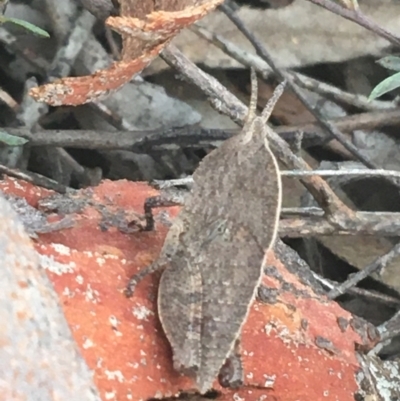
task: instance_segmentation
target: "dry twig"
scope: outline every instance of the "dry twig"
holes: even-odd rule
[[[330,0],[307,0],[349,20],[354,22],[370,31],[371,31],[384,38],[394,45],[396,46],[400,46],[400,38],[391,33],[387,31],[381,27],[360,11],[360,9],[350,9],[342,6]]]
[[[337,286],[328,293],[328,297],[331,299],[334,299],[343,294],[350,288],[354,287],[361,281],[369,276],[374,273],[379,273],[389,263],[395,258],[400,255],[400,243],[398,243],[387,253],[379,257],[373,262],[367,266],[363,269],[356,273],[351,275],[347,280]]]
[[[309,111],[316,119],[321,126],[333,137],[339,141],[348,151],[369,168],[379,168],[367,158],[362,154],[361,154],[357,148],[347,140],[346,136],[330,123],[315,109],[310,104],[303,94],[294,83],[292,77],[284,71],[278,68],[276,64],[268,52],[263,44],[259,41],[238,16],[236,12],[231,9],[227,4],[223,4],[219,7],[251,43],[260,57],[266,61],[279,79],[288,81],[288,86]]]
[[[196,85],[209,97],[212,104],[219,111],[230,116],[235,121],[242,123],[244,122],[247,114],[247,109],[243,104],[215,79],[202,71],[192,63],[176,48],[171,45],[162,52],[163,59],[170,65],[177,69],[183,76]],[[336,195],[325,181],[319,177],[309,177],[300,179],[326,213],[326,217],[335,225],[341,226],[342,220],[346,221],[352,215],[352,211],[345,206]],[[270,139],[271,146],[277,158],[290,168],[302,170],[312,170],[305,161],[292,153],[286,142],[281,139],[278,135],[272,133]]]

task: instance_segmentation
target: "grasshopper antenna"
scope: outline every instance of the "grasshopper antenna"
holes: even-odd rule
[[[247,130],[256,116],[257,103],[258,93],[258,82],[256,73],[254,68],[251,68],[251,92],[250,103],[248,108],[248,112],[243,129],[243,131],[247,131]]]
[[[275,88],[272,97],[268,100],[267,104],[263,110],[261,116],[264,123],[266,124],[269,119],[272,112],[276,104],[284,91],[287,82],[286,80],[282,82]]]

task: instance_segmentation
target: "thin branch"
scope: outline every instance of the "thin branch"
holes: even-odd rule
[[[400,334],[400,310],[392,316],[393,317],[379,326],[377,328],[381,338],[381,342],[384,341],[388,340]]]
[[[346,136],[330,123],[315,109],[310,104],[303,94],[294,83],[291,75],[278,68],[274,61],[262,43],[258,40],[237,15],[228,5],[222,3],[219,7],[252,44],[259,56],[267,62],[279,79],[288,81],[288,86],[304,105],[311,114],[315,117],[318,122],[330,135],[336,139],[352,154],[365,165],[370,168],[377,168],[377,166],[361,153],[359,151],[353,144],[348,141]]]
[[[379,257],[373,262],[367,266],[363,269],[356,273],[351,275],[348,279],[333,289],[327,294],[330,299],[334,299],[343,294],[349,289],[356,286],[358,283],[369,276],[374,273],[378,273],[389,263],[395,258],[400,255],[400,243],[398,243],[387,253]]]
[[[366,111],[371,111],[389,109],[396,109],[398,106],[395,101],[369,100],[366,96],[359,94],[355,94],[347,92],[336,87],[299,73],[290,72],[292,75],[296,84],[301,87],[319,94],[324,97],[335,102],[350,105]]]
[[[176,69],[186,78],[197,86],[209,97],[212,104],[216,109],[232,118],[233,120],[243,124],[247,114],[248,109],[217,80],[201,70],[184,56],[180,51],[170,44],[162,53],[161,56],[168,64]],[[319,177],[306,177],[301,180],[314,197],[320,206],[325,210],[327,217],[333,221],[339,221],[342,214],[347,217],[352,214],[351,210],[346,207],[324,180]],[[288,144],[271,130],[269,141],[276,156],[288,167],[301,170],[311,170],[310,166],[302,159],[293,154],[289,148]]]
[[[307,0],[340,16],[344,18],[356,23],[361,26],[374,33],[384,38],[394,45],[396,46],[400,46],[400,38],[397,36],[387,31],[381,27],[376,23],[365,15],[358,9],[354,10],[346,8],[330,0]]]
[[[383,302],[390,305],[394,307],[400,307],[400,299],[386,294],[383,294],[377,291],[356,287],[350,287],[347,292],[354,295],[359,295],[372,300],[370,301],[376,301]],[[341,284],[333,280],[322,277],[313,271],[311,271],[313,276],[321,285],[329,290],[330,290]]]
[[[124,149],[139,152],[144,152],[149,151],[153,148],[179,143],[180,146],[189,146],[193,145],[202,146],[206,143],[225,140],[238,133],[238,129],[225,130],[219,129],[206,129],[195,125],[183,127],[166,129],[127,131],[109,131],[87,130],[38,130],[33,133],[29,130],[23,127],[16,128],[12,127],[4,127],[3,130],[12,135],[23,137],[29,140],[29,144],[33,147],[40,146],[51,146],[77,148],[109,150]]]
[[[392,101],[369,100],[366,96],[359,94],[353,94],[342,90],[334,86],[317,80],[297,72],[287,71],[293,78],[298,86],[322,95],[328,99],[350,105],[367,111],[371,111],[385,109],[392,109],[397,107],[396,103]],[[215,46],[220,49],[240,63],[250,68],[253,67],[264,79],[268,79],[272,72],[271,68],[262,58],[255,54],[250,53],[237,46],[222,36],[206,29],[198,23],[190,28],[192,31]]]
[[[400,212],[354,212],[352,217],[347,218],[343,218],[338,224],[334,224],[327,220],[325,216],[314,216],[289,219],[281,219],[279,225],[279,233],[280,237],[296,238],[313,237],[321,235],[365,235],[395,237],[400,236]]]
[[[202,146],[206,143],[225,140],[238,133],[240,129],[208,129],[195,125],[165,130],[161,129],[151,130],[124,130],[112,131],[90,130],[44,130],[39,128],[33,133],[25,127],[2,127],[2,129],[12,135],[23,137],[29,140],[31,146],[52,146],[78,148],[110,150],[121,149],[144,152],[150,151],[154,147],[178,143],[182,146]],[[329,121],[343,131],[349,131],[365,129],[371,130],[385,126],[395,126],[400,124],[400,114],[398,110],[385,110],[378,112],[363,113],[345,117],[340,117]],[[275,127],[274,131],[286,140],[291,140],[296,132],[303,132],[302,147],[316,146],[323,140],[321,128],[315,123]]]
[[[377,170],[365,169],[354,169],[332,170],[324,170],[319,170],[281,170],[280,172],[281,176],[293,177],[314,176],[328,177],[337,176],[351,176],[372,177],[379,176],[400,178],[400,171],[388,170],[381,169]],[[187,177],[168,180],[154,180],[153,183],[158,189],[165,189],[180,186],[189,186],[193,184],[192,175]]]
[[[343,170],[318,170],[310,171],[288,170],[284,170],[280,172],[282,176],[294,177],[311,176],[317,175],[322,177],[343,176],[350,176],[373,177],[378,176],[400,178],[400,171],[389,170],[379,169],[345,169]]]
[[[0,165],[0,173],[26,181],[35,185],[61,193],[67,193],[67,187],[51,179],[36,173],[24,171],[7,167],[8,166]]]

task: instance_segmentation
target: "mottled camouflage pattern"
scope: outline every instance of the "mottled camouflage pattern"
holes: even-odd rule
[[[194,186],[181,212],[174,222],[168,234],[157,265],[166,267],[161,279],[158,297],[159,314],[164,330],[173,350],[174,368],[194,375],[199,391],[203,393],[210,389],[227,357],[231,352],[240,332],[260,281],[265,253],[272,245],[276,237],[281,201],[281,183],[278,165],[268,145],[268,129],[266,122],[273,107],[283,90],[282,85],[259,118],[252,115],[255,103],[253,95],[251,111],[247,123],[240,134],[226,141],[218,148],[205,157],[194,174]]]

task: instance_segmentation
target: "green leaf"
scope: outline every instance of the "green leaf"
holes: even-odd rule
[[[377,61],[377,63],[383,67],[391,70],[400,71],[400,57],[394,56],[387,56]]]
[[[27,143],[28,141],[27,139],[17,136],[8,134],[7,132],[0,130],[0,143],[5,145],[12,146],[21,146]]]
[[[43,36],[44,37],[49,38],[50,36],[47,32],[40,28],[26,21],[15,18],[10,18],[2,16],[1,15],[0,22],[0,23],[9,22],[13,23],[26,29],[39,36]]]
[[[378,84],[372,91],[369,97],[369,101],[377,98],[388,92],[389,92],[399,87],[400,87],[400,72],[397,73],[387,78]]]

